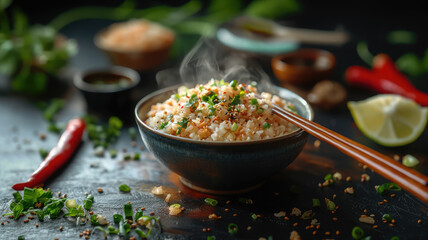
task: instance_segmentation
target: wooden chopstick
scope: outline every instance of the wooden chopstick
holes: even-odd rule
[[[396,183],[400,186],[426,203],[428,203],[428,177],[395,161],[387,156],[375,151],[329,129],[282,108],[276,105],[273,105],[273,112],[279,116],[301,128],[301,129],[323,141],[328,143],[347,155],[366,165],[379,174],[388,179]]]

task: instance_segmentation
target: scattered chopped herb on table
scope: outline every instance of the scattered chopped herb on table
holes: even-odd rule
[[[129,186],[125,184],[123,184],[119,186],[119,190],[123,192],[130,192],[130,190],[131,190]]]

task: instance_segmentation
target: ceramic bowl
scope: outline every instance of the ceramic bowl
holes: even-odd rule
[[[97,33],[94,38],[94,44],[106,54],[114,65],[124,66],[139,71],[149,70],[157,67],[164,63],[169,57],[169,53],[174,41],[175,36],[172,31],[154,23],[149,22],[145,20],[131,20],[133,21],[123,22],[113,24]],[[135,46],[131,48],[122,49],[122,48],[112,46],[112,44],[106,44],[105,40],[110,35],[113,29],[128,28],[130,24],[137,23],[139,22],[148,23],[149,28],[156,27],[162,29],[166,35],[159,39],[151,35],[144,35],[144,31],[140,33],[141,29],[128,29],[125,31],[119,31],[120,38],[134,39],[138,36],[143,36],[147,38],[152,38],[150,43],[133,43]],[[118,42],[122,42],[119,39]],[[139,46],[144,44],[144,46]]]
[[[145,145],[157,158],[163,164],[173,172],[179,175],[182,183],[195,190],[211,194],[237,194],[257,188],[273,175],[278,173],[294,160],[302,150],[307,138],[307,133],[300,129],[283,136],[265,140],[242,142],[210,142],[185,138],[162,133],[148,126],[145,121],[152,105],[162,102],[175,93],[178,86],[174,86],[156,91],[140,100],[135,109],[135,116],[141,136]],[[276,94],[288,101],[292,102],[300,115],[308,119],[313,119],[313,112],[307,102],[296,94],[283,88],[272,87],[277,90]]]
[[[336,60],[334,55],[328,51],[319,49],[306,48],[273,57],[271,61],[271,67],[276,77],[283,83],[297,85],[306,85],[313,84],[318,81],[328,79],[332,72],[336,64]]]
[[[73,82],[76,88],[82,93],[85,98],[88,112],[101,116],[128,116],[132,113],[135,102],[132,97],[132,93],[140,81],[140,77],[137,72],[129,68],[118,66],[112,66],[112,67],[88,70],[79,72],[74,75]],[[114,78],[125,83],[112,83],[106,84],[102,82]]]

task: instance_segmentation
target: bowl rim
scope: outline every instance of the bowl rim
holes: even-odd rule
[[[285,135],[267,139],[244,141],[208,141],[198,140],[167,134],[156,130],[147,125],[139,116],[139,111],[141,107],[145,102],[154,97],[176,89],[180,86],[186,85],[182,83],[176,85],[160,89],[153,92],[147,95],[140,100],[136,105],[134,112],[135,117],[138,125],[143,127],[153,133],[160,136],[168,138],[172,140],[177,140],[189,143],[197,144],[201,145],[220,146],[241,146],[254,144],[275,142],[289,138],[292,138],[303,133],[304,131],[303,129],[299,128]],[[312,121],[314,117],[314,113],[312,108],[309,103],[297,94],[287,89],[274,85],[271,86],[275,88],[291,93],[297,100],[303,104],[305,108],[309,110],[308,113],[309,114],[308,119]]]
[[[97,68],[81,71],[75,74],[73,78],[73,82],[75,86],[79,89],[83,91],[95,93],[106,93],[121,92],[133,88],[139,84],[140,80],[140,75],[133,69],[121,66],[112,66],[105,68]],[[130,78],[132,83],[128,86],[119,88],[117,87],[105,87],[101,88],[96,86],[93,84],[88,83],[83,80],[84,77],[91,74],[96,74],[99,73],[107,73],[107,74],[111,73],[124,76]]]

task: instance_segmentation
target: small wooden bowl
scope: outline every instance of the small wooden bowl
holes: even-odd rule
[[[143,49],[142,46],[135,46],[135,49],[128,49],[124,50],[113,46],[107,46],[103,40],[109,35],[112,29],[119,28],[126,25],[131,22],[122,22],[113,24],[97,33],[94,38],[94,44],[106,54],[114,65],[123,66],[139,71],[149,70],[157,67],[164,63],[169,57],[170,50],[174,42],[175,38],[174,33],[170,30],[161,26],[157,28],[162,28],[166,35],[168,33],[168,41],[164,40],[162,45],[153,48]],[[153,41],[158,42],[162,40],[152,39]],[[157,25],[159,24],[149,23],[151,25]],[[137,34],[135,33],[129,37],[135,36]]]
[[[313,84],[320,80],[327,79],[331,74],[336,64],[335,56],[331,53],[325,50],[308,48],[306,49],[302,49],[281,55],[276,56],[272,59],[271,64],[274,74],[281,82],[296,85],[306,85]]]

